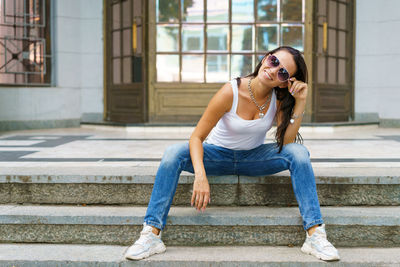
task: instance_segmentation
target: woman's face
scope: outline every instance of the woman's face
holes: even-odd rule
[[[278,77],[278,71],[282,68],[286,69],[289,73],[289,77],[292,77],[296,73],[297,69],[295,62],[292,55],[288,52],[286,50],[282,49],[273,54],[279,61],[279,66],[274,67],[269,65],[267,61],[268,55],[264,57],[262,66],[260,68],[258,74],[258,79],[264,84],[269,87],[274,87],[278,86],[283,87],[287,87],[287,81],[281,81]]]

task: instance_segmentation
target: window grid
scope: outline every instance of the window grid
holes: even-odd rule
[[[328,24],[327,31],[328,29],[328,43],[329,41],[329,31],[332,30],[334,31],[335,39],[335,46],[334,53],[330,53],[330,51],[324,52],[318,52],[317,55],[322,60],[324,60],[324,67],[325,69],[323,78],[317,82],[324,83],[339,83],[339,61],[344,60],[348,65],[350,61],[349,55],[345,54],[344,56],[339,55],[339,34],[344,32],[345,36],[345,52],[347,52],[347,35],[351,33],[348,28],[344,29],[339,26],[339,17],[340,13],[338,10],[340,4],[345,6],[346,12],[348,12],[349,8],[349,3],[345,1],[335,0],[325,0],[325,10],[320,14],[325,16],[327,23],[329,20],[331,15],[335,16],[336,25],[332,25]],[[334,14],[330,14],[330,2],[336,5]],[[345,82],[349,81],[348,72],[345,72]],[[322,23],[320,20],[318,23],[318,30],[322,29]],[[319,10],[320,6],[323,2],[317,2],[317,10]],[[334,62],[334,68],[330,68],[329,62]],[[332,77],[328,76],[332,74]]]
[[[183,0],[178,1],[179,7],[178,22],[173,23],[167,22],[159,22],[158,17],[159,11],[157,6],[157,12],[156,25],[158,31],[158,26],[179,26],[178,39],[178,51],[168,52],[156,51],[156,56],[161,55],[179,55],[179,82],[186,82],[182,80],[182,56],[189,55],[203,55],[203,81],[198,81],[201,83],[207,83],[207,59],[209,55],[227,55],[227,67],[229,79],[232,79],[232,56],[237,55],[248,56],[252,56],[252,70],[259,61],[257,57],[264,55],[267,51],[258,49],[258,35],[259,27],[266,26],[277,26],[277,46],[283,45],[283,38],[282,31],[283,27],[300,27],[302,36],[301,41],[302,45],[301,52],[303,52],[304,40],[305,3],[305,0],[302,0],[301,15],[301,21],[282,21],[281,17],[282,11],[281,6],[281,2],[286,0],[277,0],[276,20],[259,20],[257,10],[258,0],[254,0],[253,5],[253,12],[254,20],[247,22],[232,22],[232,0],[229,0],[228,22],[207,22],[207,0],[203,0],[203,22],[197,22],[183,21]],[[183,51],[182,27],[186,25],[203,25],[203,47],[202,51]],[[207,31],[208,27],[213,25],[228,26],[228,34],[227,51],[208,51],[208,38]],[[250,25],[252,30],[252,47],[251,51],[233,51],[232,46],[232,40],[233,26],[239,26],[241,25]]]
[[[48,0],[26,0],[20,1],[4,0],[0,0],[0,84],[14,86],[51,86],[51,55],[49,22],[47,16],[49,16],[49,4]]]

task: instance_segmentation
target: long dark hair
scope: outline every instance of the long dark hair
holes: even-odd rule
[[[282,150],[285,133],[290,121],[292,115],[292,111],[295,104],[295,100],[293,96],[288,92],[288,87],[282,88],[278,86],[273,88],[278,100],[281,101],[280,110],[282,111],[283,115],[281,123],[276,130],[275,139],[279,148],[279,153]],[[308,79],[308,73],[306,65],[303,57],[299,50],[288,46],[281,46],[277,48],[268,52],[264,57],[268,55],[273,54],[281,50],[285,50],[292,55],[296,65],[298,71],[291,77],[295,77],[298,80],[302,81],[306,83]],[[256,67],[253,73],[252,73],[244,77],[256,77],[262,64],[262,59]],[[303,139],[299,132],[298,132],[295,138],[295,142],[302,143]],[[238,87],[241,81],[239,76],[237,79]],[[279,115],[277,111],[276,116]]]

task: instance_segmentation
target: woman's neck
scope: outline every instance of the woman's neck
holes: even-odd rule
[[[270,95],[273,89],[271,86],[270,88],[266,86],[259,81],[258,77],[256,77],[252,79],[250,85],[253,92],[253,94],[256,100],[259,99],[263,99]]]

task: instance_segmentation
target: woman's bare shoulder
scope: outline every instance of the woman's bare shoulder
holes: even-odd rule
[[[219,89],[210,102],[211,103],[217,104],[218,106],[223,107],[226,112],[230,110],[233,102],[233,93],[232,86],[230,82],[227,82]]]
[[[233,92],[231,82],[229,82],[225,83],[219,90],[218,93],[219,93],[225,97],[231,98],[232,96],[233,98]]]
[[[199,136],[203,141],[207,137],[209,133],[223,115],[230,110],[232,105],[233,99],[233,94],[231,84],[228,82],[221,87],[214,95],[208,104],[208,105],[198,123],[192,135],[193,136]]]

